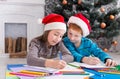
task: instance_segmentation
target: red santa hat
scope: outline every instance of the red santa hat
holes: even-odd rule
[[[42,19],[42,24],[44,24],[45,25],[44,30],[44,31],[56,29],[62,29],[66,31],[66,25],[64,21],[64,17],[58,14],[51,13],[53,14],[50,14],[46,16]]]
[[[75,15],[70,17],[68,23],[67,22],[68,26],[68,28],[70,23],[75,23],[76,24],[82,29],[83,33],[83,37],[85,37],[90,34],[91,29],[88,19],[84,17],[81,13],[77,13],[79,14],[75,14]]]

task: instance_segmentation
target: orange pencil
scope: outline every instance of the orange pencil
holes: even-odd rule
[[[37,77],[38,75],[27,74],[18,72],[10,72],[10,74],[15,75],[24,76],[33,77]]]
[[[23,73],[36,75],[45,76],[50,75],[48,73],[44,72],[39,72],[26,70],[22,70],[19,72]]]

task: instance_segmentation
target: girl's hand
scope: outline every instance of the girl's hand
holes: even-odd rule
[[[61,60],[59,60],[47,59],[45,63],[45,66],[48,67],[54,68],[57,69],[62,69],[67,65],[65,61]]]
[[[115,61],[111,59],[107,59],[105,65],[111,67],[113,67],[117,65],[117,61],[116,63]]]
[[[84,57],[82,60],[82,62],[90,65],[95,65],[100,63],[101,62],[99,58],[95,57]]]

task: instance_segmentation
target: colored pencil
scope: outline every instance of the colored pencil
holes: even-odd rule
[[[58,55],[59,53],[59,59],[62,60],[62,54],[59,50]]]
[[[38,75],[27,74],[16,72],[10,72],[10,74],[15,75],[23,76],[32,77],[37,77]]]
[[[73,67],[80,68],[80,66],[78,66],[68,63],[68,65]]]
[[[36,75],[46,76],[49,75],[48,73],[44,72],[33,71],[27,70],[22,70],[19,72],[23,73]]]

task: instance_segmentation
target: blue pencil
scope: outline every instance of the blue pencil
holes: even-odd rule
[[[59,59],[62,60],[62,54],[59,50],[58,55],[59,53]]]

